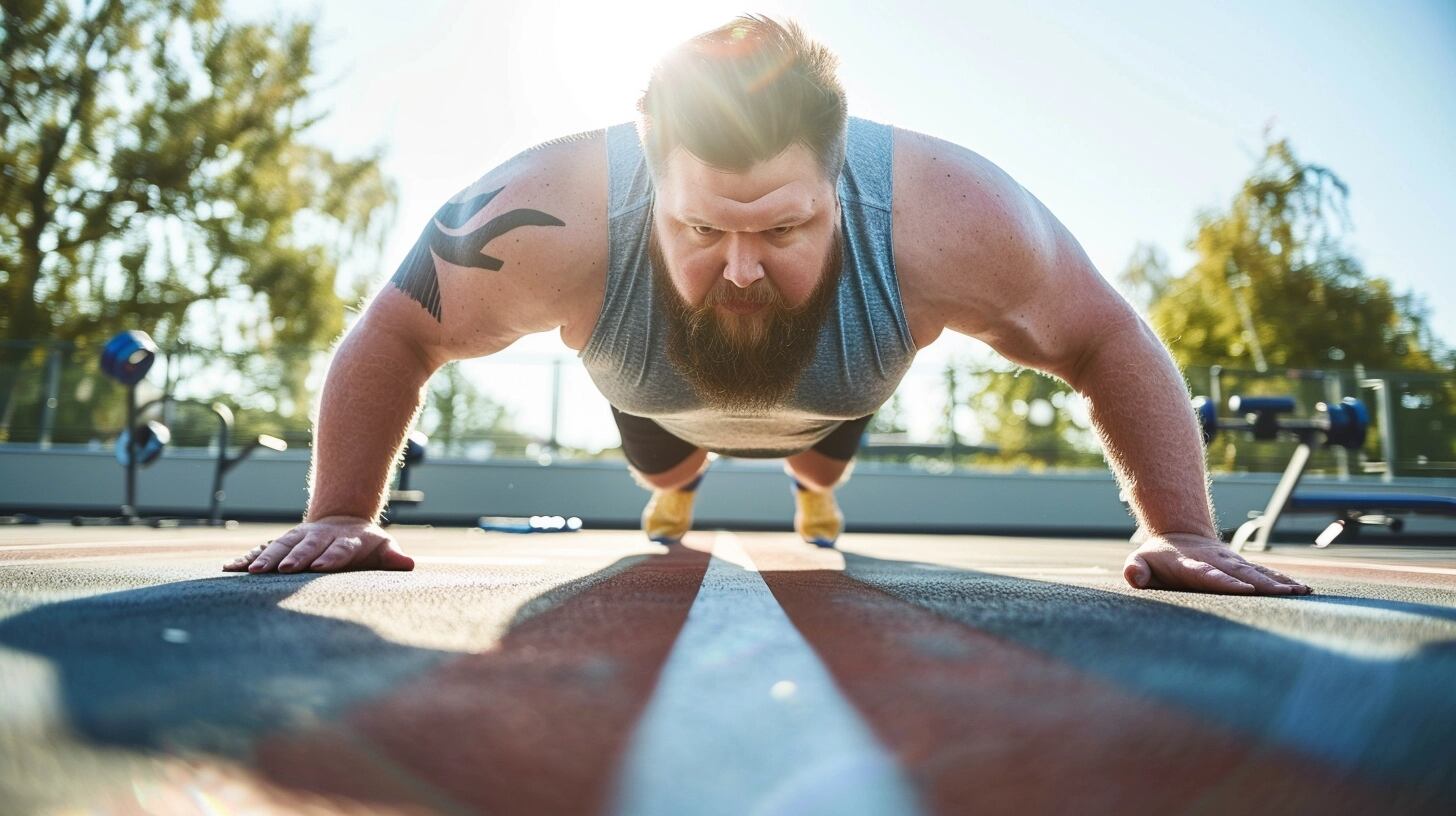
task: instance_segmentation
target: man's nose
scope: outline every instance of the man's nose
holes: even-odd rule
[[[739,288],[746,288],[765,276],[760,257],[751,240],[739,235],[730,235],[728,241],[728,253],[725,265],[724,277]]]

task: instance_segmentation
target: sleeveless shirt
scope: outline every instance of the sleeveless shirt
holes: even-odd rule
[[[724,412],[707,406],[668,358],[666,318],[656,310],[648,248],[654,192],[637,131],[631,122],[607,128],[609,180],[608,220],[610,257],[603,304],[591,336],[580,356],[593,382],[612,405],[624,413],[649,418],[683,440],[712,451],[742,457],[780,457],[810,448],[844,421],[872,414],[893,394],[916,352],[903,310],[892,254],[892,131],[889,126],[851,117],[848,124],[845,164],[837,183],[843,248],[842,272],[813,356],[786,403],[766,414]]]

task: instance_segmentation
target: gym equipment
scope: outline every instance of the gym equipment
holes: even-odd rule
[[[580,531],[584,525],[579,517],[548,516],[512,517],[481,516],[478,521],[478,526],[481,530],[517,534],[544,533],[572,533]]]
[[[157,351],[156,345],[145,332],[134,330],[122,332],[116,335],[104,346],[100,363],[101,370],[124,385],[133,386],[142,380],[155,362]]]
[[[179,399],[166,395],[137,406],[136,390],[156,360],[157,346],[145,332],[133,330],[119,333],[106,344],[101,354],[100,365],[102,371],[127,387],[127,424],[116,442],[116,458],[126,471],[125,499],[118,516],[102,517],[73,516],[72,525],[112,524],[123,525],[146,523],[154,527],[171,527],[196,524],[222,527],[237,523],[222,521],[223,482],[225,475],[261,446],[279,452],[287,449],[286,442],[270,435],[259,435],[234,457],[227,454],[235,414],[224,403]],[[155,463],[171,439],[171,432],[164,423],[154,420],[139,424],[138,417],[149,409],[166,403],[200,405],[208,408],[218,419],[217,456],[208,514],[202,519],[159,518],[143,519],[136,510],[136,469]]]
[[[405,441],[403,462],[400,468],[397,486],[389,491],[387,502],[383,512],[387,514],[394,505],[416,505],[424,502],[425,496],[424,491],[409,488],[411,468],[425,462],[428,438],[422,431],[414,430],[408,434]],[[391,520],[385,517],[381,522],[381,526],[390,526]]]
[[[1322,402],[1316,404],[1316,415],[1312,420],[1280,419],[1280,415],[1294,412],[1296,403],[1293,397],[1245,397],[1236,395],[1229,398],[1229,411],[1243,415],[1241,419],[1219,419],[1216,407],[1205,396],[1194,397],[1193,404],[1207,445],[1222,431],[1250,432],[1257,441],[1271,441],[1277,439],[1281,433],[1302,438],[1301,434],[1312,432],[1323,433],[1327,446],[1357,450],[1363,446],[1370,421],[1369,411],[1359,400],[1349,396],[1333,405]]]
[[[115,452],[118,463],[124,467],[128,467],[135,461],[136,465],[145,467],[155,462],[161,455],[165,447],[171,440],[171,433],[169,428],[161,422],[153,420],[137,427],[134,434],[131,430],[123,430],[116,440]]]
[[[1362,525],[1380,525],[1399,533],[1405,524],[1396,514],[1423,513],[1456,516],[1456,498],[1410,494],[1341,492],[1295,493],[1317,444],[1357,451],[1363,447],[1371,422],[1369,412],[1361,401],[1349,396],[1334,404],[1318,403],[1313,419],[1283,419],[1280,415],[1294,412],[1296,405],[1292,397],[1233,397],[1229,401],[1229,409],[1242,417],[1221,419],[1211,401],[1199,396],[1193,402],[1206,442],[1222,431],[1249,432],[1256,440],[1269,441],[1286,435],[1299,442],[1264,511],[1253,516],[1236,530],[1230,545],[1236,551],[1262,551],[1268,549],[1275,526],[1285,513],[1333,513],[1338,517],[1316,539],[1313,546],[1323,548],[1341,538],[1357,535]]]

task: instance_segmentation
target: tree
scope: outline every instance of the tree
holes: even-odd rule
[[[1450,376],[1451,354],[1429,330],[1424,304],[1415,295],[1398,293],[1388,280],[1368,274],[1344,244],[1349,188],[1331,169],[1299,160],[1288,140],[1268,141],[1263,156],[1226,210],[1200,213],[1191,247],[1197,260],[1187,273],[1162,283],[1149,308],[1150,321],[1189,376],[1200,376],[1210,365],[1249,370],[1225,383],[1225,393],[1294,392],[1306,405],[1331,396],[1324,382],[1325,372],[1341,372],[1337,391],[1351,395],[1359,389],[1353,372],[1445,372],[1445,378],[1427,379],[1421,387],[1420,421],[1402,422],[1399,398],[1394,423],[1399,432],[1398,456],[1452,463],[1456,458],[1456,436],[1426,415],[1446,416],[1445,428],[1456,428],[1456,383]],[[1219,457],[1232,466],[1236,452],[1230,439]],[[1274,462],[1283,459],[1279,450],[1269,449]],[[1133,264],[1124,277],[1139,277]]]
[[[432,377],[419,424],[434,444],[442,448],[446,456],[468,456],[470,443],[489,441],[493,455],[524,455],[526,448],[533,440],[511,428],[511,416],[504,406],[491,399],[460,368],[458,362],[449,362]]]
[[[1346,185],[1330,169],[1300,161],[1286,139],[1267,143],[1262,160],[1226,210],[1201,213],[1190,248],[1198,255],[1192,270],[1168,282],[1150,306],[1150,320],[1169,345],[1177,361],[1185,367],[1217,364],[1259,369],[1345,367],[1358,364],[1370,369],[1434,370],[1439,346],[1426,324],[1423,306],[1414,296],[1397,294],[1388,281],[1368,274],[1343,245],[1343,231],[1348,225]]]
[[[164,347],[187,341],[261,355],[273,348],[322,349],[343,327],[343,310],[334,285],[341,264],[378,252],[395,193],[373,157],[344,160],[300,138],[317,117],[308,110],[316,33],[310,23],[243,24],[226,21],[216,0],[4,0],[0,34],[0,339],[15,341],[0,347],[0,439],[12,408],[16,382],[35,358],[22,341],[58,338],[89,354],[120,328],[146,328]],[[257,372],[257,387],[285,392],[300,413],[310,404],[303,391],[307,367],[274,365]]]

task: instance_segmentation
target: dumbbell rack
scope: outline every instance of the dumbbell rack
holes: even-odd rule
[[[74,516],[70,522],[76,526],[117,525],[135,525],[147,523],[136,511],[136,476],[137,460],[140,453],[135,433],[131,431],[137,427],[137,417],[140,412],[137,405],[136,390],[136,382],[127,384],[126,415],[126,433],[117,441],[125,446],[124,460],[125,470],[125,484],[124,499],[118,516]]]

